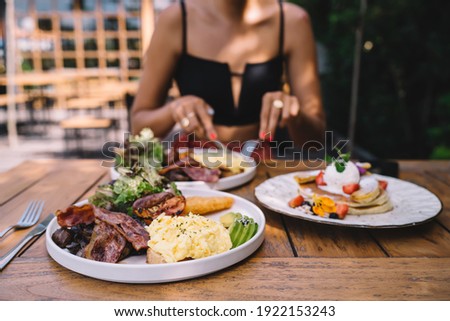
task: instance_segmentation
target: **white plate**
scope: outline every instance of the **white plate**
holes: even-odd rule
[[[288,206],[289,200],[298,195],[298,185],[294,178],[295,175],[314,175],[318,171],[304,171],[277,176],[266,181],[255,188],[255,196],[265,207],[279,213],[294,217],[326,224],[358,227],[365,228],[392,228],[409,226],[423,223],[432,219],[439,214],[442,208],[442,204],[438,197],[426,189],[413,183],[390,177],[374,174],[374,177],[388,182],[388,186],[387,191],[393,205],[393,210],[385,213],[366,215],[348,215],[342,220],[325,218],[305,213],[299,209],[295,209]]]
[[[210,190],[193,190],[183,190],[183,195],[188,196],[194,196],[198,195],[207,196],[232,196],[235,201],[231,209],[208,215],[207,217],[217,220],[223,214],[232,211],[236,211],[253,218],[258,224],[258,230],[254,237],[239,247],[223,253],[205,258],[174,263],[158,264],[146,264],[146,255],[130,257],[118,263],[107,263],[90,260],[76,256],[62,249],[55,244],[51,238],[51,236],[59,227],[55,217],[47,228],[46,235],[46,240],[47,250],[50,255],[56,262],[70,270],[90,277],[109,281],[127,283],[158,283],[169,282],[193,278],[212,273],[230,266],[244,259],[253,253],[262,243],[264,239],[265,219],[264,215],[260,209],[250,202],[242,198],[228,193]]]
[[[182,189],[187,188],[203,189],[226,190],[242,185],[250,181],[255,177],[257,165],[254,159],[249,157],[245,158],[238,152],[232,151],[232,153],[238,157],[243,158],[244,170],[242,173],[227,177],[221,178],[215,183],[208,183],[201,181],[179,181],[175,182],[178,188]],[[118,178],[120,174],[118,172],[114,167],[110,167],[110,173],[111,179],[114,180]],[[196,153],[200,153],[202,152],[197,150]]]

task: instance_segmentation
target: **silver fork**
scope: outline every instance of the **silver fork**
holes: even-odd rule
[[[44,203],[44,201],[31,201],[22,216],[19,220],[15,225],[12,225],[7,228],[0,233],[0,238],[1,238],[9,231],[14,228],[17,229],[21,229],[30,227],[34,225],[38,220],[43,209]]]

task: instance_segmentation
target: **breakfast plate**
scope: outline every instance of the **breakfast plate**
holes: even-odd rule
[[[303,171],[277,176],[267,180],[256,187],[255,192],[256,197],[262,205],[269,209],[282,214],[306,220],[325,224],[356,227],[363,228],[394,228],[411,226],[429,221],[438,215],[442,209],[442,204],[438,197],[427,189],[407,181],[377,174],[373,174],[374,178],[388,182],[388,187],[387,191],[393,206],[393,209],[387,212],[378,214],[348,215],[343,219],[332,219],[309,214],[302,211],[297,208],[291,208],[288,204],[289,200],[298,195],[299,187],[293,176],[312,176],[317,175],[320,171]]]
[[[219,220],[220,216],[229,212],[239,212],[254,219],[258,226],[256,234],[248,241],[242,245],[223,253],[204,258],[173,263],[155,264],[147,264],[145,255],[129,257],[117,263],[107,263],[90,260],[72,254],[56,245],[52,239],[52,235],[59,227],[56,218],[52,220],[46,231],[46,244],[49,255],[58,263],[68,269],[83,275],[102,280],[125,283],[163,283],[195,278],[224,269],[246,258],[259,248],[264,239],[265,217],[261,210],[254,204],[240,197],[223,192],[212,190],[182,189],[183,196],[233,196],[234,204],[230,209],[207,215],[208,219]],[[82,205],[88,201],[83,201],[75,205]]]
[[[235,151],[231,151],[232,157],[236,160],[241,162],[243,171],[241,173],[226,177],[221,177],[218,181],[214,183],[210,183],[201,181],[177,181],[175,182],[178,188],[183,189],[189,188],[200,189],[210,189],[217,190],[221,191],[230,189],[244,184],[252,180],[256,174],[257,164],[255,160],[250,157],[246,157],[239,153]],[[110,167],[110,175],[112,180],[117,179],[120,175],[115,167]],[[203,151],[200,149],[195,149],[194,152],[197,155],[202,155]],[[214,158],[214,152],[213,151],[209,157]]]

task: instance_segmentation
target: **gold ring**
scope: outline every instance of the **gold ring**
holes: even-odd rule
[[[189,117],[183,117],[185,118],[181,119],[180,124],[183,128],[187,128],[189,126],[190,122],[188,118]]]
[[[282,100],[278,99],[277,99],[273,101],[272,105],[274,108],[281,109],[284,107],[284,104]]]

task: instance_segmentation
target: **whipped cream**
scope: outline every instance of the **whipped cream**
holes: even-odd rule
[[[359,192],[362,194],[368,194],[378,189],[378,182],[374,177],[370,176],[365,176],[363,177],[362,177],[359,184],[360,186]]]
[[[358,184],[360,180],[360,175],[359,171],[357,167],[353,162],[350,161],[346,163],[345,168],[343,172],[338,172],[334,163],[327,166],[324,173],[324,182],[328,185],[321,186],[317,186],[321,189],[328,192],[342,195],[347,196],[349,195],[343,192],[343,186],[350,184]]]

